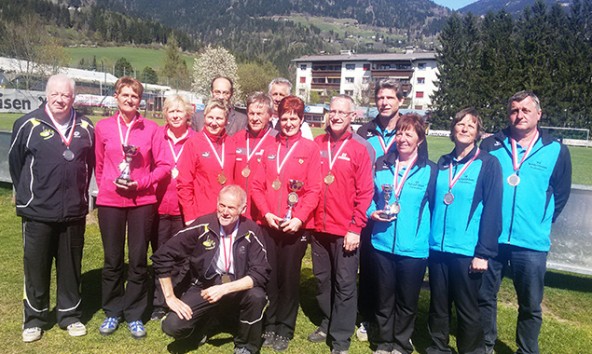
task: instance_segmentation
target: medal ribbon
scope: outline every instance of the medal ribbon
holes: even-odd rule
[[[203,133],[210,146],[210,147],[214,154],[221,167],[222,171],[224,169],[225,149],[225,142],[222,142],[222,158],[217,152],[217,151],[214,146],[207,134]]]
[[[48,115],[55,127],[62,141],[68,149],[73,137],[74,129],[75,131],[73,122],[74,118],[74,111],[72,108],[71,111],[69,122],[70,130],[68,137],[66,137],[58,127],[59,125],[58,123],[53,116],[53,115],[46,105],[45,107],[45,111],[47,115]]]
[[[288,151],[286,155],[280,165],[280,149],[282,145],[280,143],[278,146],[277,153],[276,166],[278,177],[279,177],[281,170],[285,164],[291,154],[295,148],[298,144],[298,142],[296,142]]]
[[[118,128],[120,140],[122,146],[126,146],[128,145],[129,138],[132,128],[136,121],[136,115],[131,121],[128,126],[128,130],[127,131],[124,139],[121,126],[120,120],[123,120],[121,116],[121,113],[118,113]],[[123,147],[122,148],[122,154],[123,152]],[[124,153],[124,157],[125,159],[125,155]]]
[[[411,170],[414,166],[419,156],[416,154],[407,167],[401,179],[400,184],[398,178],[400,167],[400,162],[398,157],[395,164],[395,173],[393,177],[393,183],[395,190],[395,200],[398,201],[401,192],[404,184]]]
[[[378,135],[379,142],[384,152],[384,154],[386,154],[395,142],[394,136],[387,145],[385,142],[382,136],[380,135]]]
[[[270,132],[270,129],[268,129],[264,136],[261,138],[259,142],[255,147],[252,153],[250,151],[250,143],[249,134],[247,131],[247,137],[246,141],[247,147],[247,162],[249,162],[252,157],[253,157],[264,141]]]
[[[327,141],[327,148],[329,160],[329,172],[331,172],[335,163],[337,159],[337,158],[342,150],[348,142],[350,138],[347,138],[341,145],[334,156],[333,158],[332,156],[330,144],[330,137]]]
[[[460,178],[468,168],[474,161],[478,156],[480,153],[480,149],[477,149],[476,153],[475,154],[470,161],[468,161],[460,171],[453,178],[452,173],[452,163],[450,163],[449,168],[449,191],[451,191],[454,186]]]
[[[535,135],[531,140],[526,151],[523,156],[519,164],[517,160],[518,158],[517,148],[517,144],[516,141],[512,138],[510,138],[511,145],[512,149],[512,156],[513,168],[516,173],[520,168],[522,164],[526,159],[530,153],[537,140],[538,140],[539,134],[538,130],[537,130]]]
[[[184,148],[184,143],[181,147],[178,154],[175,154],[174,145],[172,142],[172,139],[167,139],[168,144],[170,148],[175,164],[175,167],[182,153]],[[179,139],[179,141],[183,138],[188,134],[188,132],[184,132],[186,133]]]
[[[228,249],[228,255],[227,252],[227,244],[228,242],[224,240],[227,238],[223,228],[220,228],[221,240],[223,252],[224,262],[224,268],[225,274],[229,274],[230,269],[232,264],[232,251],[233,239],[235,239],[238,231],[238,226],[239,224],[238,221],[233,231],[229,237],[230,243]]]

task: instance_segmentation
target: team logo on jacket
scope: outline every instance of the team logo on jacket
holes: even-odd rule
[[[301,166],[304,162],[304,160],[303,159],[299,159],[298,161],[300,165],[301,163]]]
[[[242,246],[240,246],[238,250],[239,254],[243,254],[242,255],[246,254],[246,248],[243,244]]]
[[[349,161],[350,161],[350,159],[347,154],[348,153],[343,152],[345,153],[342,153],[339,157],[338,155],[338,159]]]
[[[275,160],[276,156],[275,154],[271,155],[268,155],[268,159],[271,160]]]
[[[81,135],[79,131],[75,131],[73,137],[76,138],[80,138]]]
[[[206,151],[207,152],[203,152],[202,155],[202,157],[207,158],[209,158],[210,154],[210,153]]]
[[[237,148],[236,150],[236,154],[242,154],[243,152],[242,148]]]
[[[214,241],[208,237],[203,243],[204,246],[206,250],[210,250],[214,249],[216,244],[215,241]]]
[[[53,137],[55,133],[53,130],[44,128],[40,133],[40,136],[45,140],[51,139]]]

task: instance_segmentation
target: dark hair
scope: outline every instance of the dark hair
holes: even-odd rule
[[[391,89],[395,91],[397,99],[399,100],[404,99],[405,95],[402,89],[400,82],[394,79],[382,79],[377,82],[374,92],[374,97],[376,98],[378,94],[378,92],[382,89]]]
[[[413,113],[408,113],[399,117],[397,121],[395,129],[398,133],[398,131],[414,130],[416,133],[420,141],[425,141],[425,124],[422,117],[420,115]]]
[[[234,90],[234,86],[233,82],[229,77],[223,76],[217,76],[213,78],[210,85],[210,91],[213,91],[213,86],[215,81],[219,79],[224,79],[228,81],[230,85],[231,96],[233,94]]]
[[[119,94],[121,91],[123,87],[130,87],[140,98],[141,100],[143,93],[144,89],[142,83],[138,80],[132,77],[126,76],[122,76],[124,77],[119,78],[115,84],[115,93]]]
[[[304,110],[305,106],[303,100],[296,96],[291,95],[284,98],[280,101],[278,108],[278,114],[280,119],[284,113],[294,111],[298,116],[302,120],[304,116]]]
[[[457,112],[455,116],[451,122],[450,129],[450,137],[451,141],[455,142],[454,137],[454,129],[457,124],[466,117],[464,116],[470,115],[474,117],[476,121],[477,127],[477,132],[476,141],[479,141],[480,137],[484,130],[481,118],[477,110],[473,107],[469,107],[461,110],[462,111]]]

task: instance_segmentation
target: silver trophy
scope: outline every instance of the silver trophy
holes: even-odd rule
[[[288,195],[288,210],[283,220],[288,221],[292,219],[292,214],[293,208],[296,204],[298,201],[298,196],[297,192],[301,190],[304,184],[304,182],[297,180],[290,179],[288,185],[288,186],[291,191]]]
[[[132,162],[133,158],[137,153],[139,149],[137,146],[129,145],[122,145],[123,152],[125,157],[120,166],[121,173],[115,182],[121,185],[128,185],[132,181],[131,177],[131,173],[130,164]]]
[[[395,215],[389,202],[390,202],[394,187],[392,184],[383,184],[381,187],[383,193],[383,197],[385,202],[383,209],[380,212],[380,217],[384,219],[389,219]]]

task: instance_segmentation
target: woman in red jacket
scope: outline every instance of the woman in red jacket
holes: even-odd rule
[[[156,184],[170,173],[171,167],[164,155],[165,150],[158,125],[154,122],[146,119],[139,114],[138,110],[144,87],[138,80],[130,77],[122,77],[115,84],[115,96],[118,106],[118,112],[111,117],[98,122],[95,129],[96,179],[99,190],[97,199],[99,224],[104,251],[104,265],[102,273],[102,306],[107,317],[99,329],[101,334],[108,335],[114,332],[123,318],[127,322],[131,335],[135,338],[145,337],[146,333],[141,317],[147,307],[147,247],[155,212],[156,196]],[[126,228],[127,232],[129,266],[126,286],[124,274]]]
[[[187,142],[178,164],[177,191],[183,217],[186,225],[190,224],[198,217],[212,212],[217,206],[217,197],[223,186],[233,184],[233,175],[236,155],[234,141],[227,138],[226,127],[229,111],[229,107],[220,99],[210,99],[204,111],[204,129],[200,132],[195,133]]]
[[[171,174],[166,176],[157,186],[157,195],[158,217],[155,223],[151,242],[153,253],[184,227],[183,221],[177,195],[177,179],[179,172],[177,164],[184,151],[185,143],[194,135],[194,131],[190,128],[190,118],[194,108],[179,95],[173,95],[166,99],[163,106],[163,112],[166,124],[160,131],[160,137],[164,140],[166,160],[172,165]],[[155,290],[153,302],[152,320],[159,320],[163,318],[167,311],[166,305],[158,279],[155,279]]]
[[[298,97],[288,96],[281,101],[278,109],[281,131],[275,140],[275,145],[268,148],[263,154],[260,167],[252,182],[252,199],[258,209],[264,217],[263,225],[267,234],[266,243],[268,258],[272,270],[267,289],[270,304],[266,312],[264,334],[264,346],[270,346],[277,351],[283,351],[287,349],[294,332],[299,302],[299,286],[301,262],[306,250],[309,232],[314,228],[313,213],[318,203],[321,186],[321,176],[320,153],[317,144],[302,137],[300,127],[303,122],[304,110],[304,102]]]

